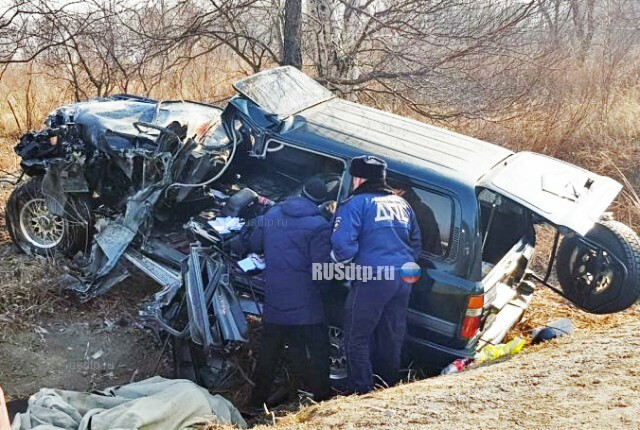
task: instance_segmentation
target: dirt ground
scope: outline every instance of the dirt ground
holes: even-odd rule
[[[173,376],[170,351],[166,351],[158,363],[163,344],[148,330],[143,329],[137,320],[137,310],[140,302],[151,296],[158,288],[153,282],[141,276],[128,279],[104,296],[82,304],[74,295],[64,291],[58,283],[59,276],[65,272],[65,261],[24,255],[11,243],[4,222],[4,204],[14,186],[0,181],[0,383],[8,400],[24,398],[45,387],[84,391],[98,389],[144,379],[153,375],[157,365],[157,373],[169,377]],[[2,178],[12,180],[12,176],[3,174]]]
[[[640,428],[640,338],[640,307],[636,306],[622,313],[604,316],[590,315],[577,309],[547,290],[540,290],[523,320],[510,335],[529,336],[532,329],[562,317],[570,318],[577,329],[572,335],[542,345],[526,347],[523,353],[508,360],[458,374],[415,382],[359,397],[341,398],[298,410],[290,405],[271,416],[258,417],[254,422],[266,422],[279,428],[315,429],[392,428],[552,428]],[[155,284],[138,277],[121,284],[104,296],[83,304],[60,288],[55,279],[65,271],[64,262],[21,255],[10,242],[0,220],[0,383],[9,399],[24,398],[43,387],[79,390],[99,389],[146,378],[156,373],[172,377],[172,368],[169,350],[161,358],[162,343],[150,332],[142,328],[136,320],[138,304],[157,290]],[[0,199],[9,194],[0,187]]]
[[[44,386],[81,391],[103,388],[149,377],[154,372],[162,346],[152,333],[142,328],[136,319],[137,304],[154,291],[154,287],[137,279],[122,284],[100,299],[82,304],[73,296],[56,287],[55,280],[60,268],[48,267],[51,262],[18,254],[14,247],[6,242],[0,245],[0,271],[3,275],[0,287],[4,312],[0,312],[0,384],[9,398],[25,398]],[[159,372],[171,376],[168,360],[170,354],[166,353],[158,365]],[[6,303],[10,296],[13,303]]]
[[[433,378],[358,397],[341,398],[304,409],[296,414],[276,419],[276,428],[303,429],[353,429],[357,428],[400,429],[430,428],[437,429],[465,428],[474,429],[517,428],[640,428],[640,356],[637,352],[640,346],[640,321],[636,318],[629,318],[628,323],[621,327],[592,330],[582,329],[572,335],[541,345],[528,348],[525,352],[508,360],[457,374]]]

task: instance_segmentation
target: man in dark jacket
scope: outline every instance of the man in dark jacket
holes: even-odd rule
[[[317,206],[326,199],[326,187],[320,179],[312,179],[304,185],[301,197],[293,197],[269,210],[264,216],[254,220],[254,227],[249,240],[251,250],[264,252],[266,262],[265,277],[265,296],[263,316],[263,336],[257,364],[253,377],[255,384],[252,394],[251,405],[258,406],[266,403],[285,343],[295,357],[292,362],[298,375],[307,383],[316,401],[327,399],[330,395],[329,372],[329,341],[321,292],[321,284],[312,279],[312,263],[329,263],[331,226]]]
[[[394,385],[398,379],[401,349],[406,329],[406,317],[411,287],[400,278],[399,269],[406,263],[416,263],[421,251],[421,237],[416,217],[409,204],[386,185],[386,162],[374,156],[363,156],[352,159],[349,171],[354,179],[354,192],[338,209],[332,237],[332,259],[338,263],[354,263],[359,266],[372,268],[370,273],[379,273],[377,267],[387,266],[393,279],[378,279],[365,282],[354,280],[346,302],[345,333],[345,346],[350,390],[361,394],[373,390],[373,373],[381,377],[387,385]]]

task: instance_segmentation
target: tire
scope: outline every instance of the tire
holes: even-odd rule
[[[325,301],[326,317],[329,331],[330,353],[330,376],[331,384],[337,391],[344,391],[347,387],[347,366],[344,339],[344,324],[345,312],[344,305],[348,291],[343,287],[339,285],[331,285],[329,293],[325,295]]]
[[[608,314],[623,311],[637,302],[640,296],[640,238],[631,228],[617,221],[600,221],[587,233],[586,237],[612,253],[626,268],[628,277],[624,277],[623,272],[605,250],[598,263],[597,255],[581,242],[578,237],[565,237],[559,247],[556,264],[558,279],[563,292],[571,301],[588,312],[596,314]]]
[[[12,192],[7,202],[5,213],[5,222],[11,238],[15,245],[25,253],[49,256],[62,255],[70,257],[80,251],[86,252],[90,245],[93,226],[93,216],[89,199],[82,195],[68,195],[63,216],[51,214],[47,206],[47,198],[42,189],[42,177],[35,177],[23,183]]]

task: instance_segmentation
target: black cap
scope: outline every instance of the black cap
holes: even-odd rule
[[[315,203],[320,204],[327,200],[327,191],[325,183],[320,179],[316,177],[311,177],[303,186],[302,191],[302,195]]]
[[[363,155],[352,159],[350,165],[349,172],[352,176],[367,179],[385,179],[387,163],[383,160],[374,156]]]

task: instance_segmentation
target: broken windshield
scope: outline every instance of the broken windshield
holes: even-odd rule
[[[282,118],[290,116],[334,97],[330,91],[294,67],[286,66],[258,73],[235,83],[233,88],[269,113],[276,115]]]

